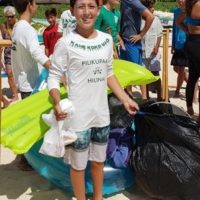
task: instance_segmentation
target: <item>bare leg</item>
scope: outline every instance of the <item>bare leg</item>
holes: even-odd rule
[[[147,84],[146,87],[146,93],[147,99],[150,99],[149,92],[149,84]]]
[[[132,86],[128,86],[127,85],[126,90],[130,96],[133,96]]]
[[[91,164],[91,172],[93,183],[94,194],[93,195],[93,200],[103,200],[102,193],[103,177],[103,173],[104,163],[96,162],[92,161]]]
[[[14,79],[12,71],[11,65],[6,65],[6,72],[8,76],[8,81],[12,94],[12,101],[14,101],[18,100],[18,94],[16,85]]]
[[[198,103],[198,81],[197,81],[195,86],[194,93],[193,101],[194,103]]]
[[[180,90],[184,80],[187,80],[186,76],[185,67],[178,66],[174,66],[174,70],[177,74],[178,75],[177,78],[177,85],[175,93],[175,97],[176,95],[178,98],[180,91]]]
[[[147,99],[146,86],[147,85],[141,85],[140,88],[142,95],[142,99],[145,100]]]
[[[76,170],[71,167],[70,171],[71,181],[73,188],[75,196],[77,199],[78,200],[86,200],[85,191],[85,170]]]

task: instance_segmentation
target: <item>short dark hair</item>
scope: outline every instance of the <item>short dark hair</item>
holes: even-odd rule
[[[155,5],[156,0],[141,0],[142,4],[147,8],[149,8],[153,7],[154,3]]]
[[[45,12],[46,19],[47,18],[50,16],[57,16],[57,12],[56,8],[49,8],[51,9],[47,9]]]
[[[73,8],[77,0],[70,0],[70,7],[72,7]],[[97,5],[98,6],[99,6],[99,2],[100,1],[96,0],[95,1]]]
[[[34,0],[13,0],[13,4],[18,13],[21,14],[25,11],[29,3],[32,4]]]

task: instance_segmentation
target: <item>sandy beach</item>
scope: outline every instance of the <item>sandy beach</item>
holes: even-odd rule
[[[73,195],[61,190],[47,181],[47,180],[40,176],[37,172],[33,171],[29,172],[24,172],[19,170],[16,165],[17,159],[13,152],[8,149],[1,146],[0,174],[0,200],[12,200],[16,199],[21,200],[68,200],[72,199]],[[152,198],[147,197],[141,190],[140,188],[135,185],[130,188],[119,193],[120,194],[115,194],[104,198],[110,200],[149,200]],[[169,65],[169,70],[168,68],[169,76],[169,95],[171,103],[183,108],[184,110],[186,109],[185,94],[185,82],[183,85],[181,92],[182,94],[180,98],[173,98],[174,93],[176,84],[176,80],[177,74],[173,71],[173,67]],[[7,78],[2,78],[2,87],[4,93],[8,92],[8,87]],[[194,106],[194,110],[198,113],[198,105],[197,102]],[[170,49],[169,50],[169,58],[168,62],[170,63],[171,58]],[[150,96],[155,98],[155,94],[150,93]],[[138,89],[136,89],[136,93],[138,93]],[[160,48],[161,53],[163,48]]]

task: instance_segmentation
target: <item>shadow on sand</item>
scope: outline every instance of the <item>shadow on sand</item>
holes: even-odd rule
[[[0,182],[0,200],[2,195],[4,200],[5,199],[10,199],[15,200],[13,199],[34,200],[71,200],[72,196],[55,187],[55,186],[51,184],[45,179],[38,175],[38,173],[34,171],[29,172],[21,171],[17,168],[17,159],[14,160],[14,161],[8,164],[2,165],[1,163],[0,168],[0,175],[1,173]]]

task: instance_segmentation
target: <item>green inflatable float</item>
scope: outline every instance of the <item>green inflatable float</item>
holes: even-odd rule
[[[45,89],[40,92],[36,93],[25,99],[7,108],[2,111],[2,120],[1,141],[2,145],[11,149],[14,153],[19,154],[25,153],[31,148],[33,144],[40,140],[48,129],[47,125],[41,120],[41,115],[44,113],[48,113],[52,108],[52,103],[47,90]],[[130,85],[140,85],[150,83],[155,81],[159,78],[156,77],[149,71],[145,68],[141,66],[127,61],[121,60],[114,60],[113,65],[114,72],[120,83],[123,87]],[[65,88],[61,88],[61,98],[67,97],[67,95],[64,89]]]

